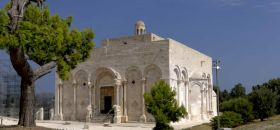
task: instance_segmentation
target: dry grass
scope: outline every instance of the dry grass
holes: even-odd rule
[[[278,116],[274,116],[265,121],[261,122],[260,120],[255,120],[255,121],[245,125],[243,125],[233,129],[234,130],[280,130],[280,115],[276,115]]]
[[[265,121],[261,122],[260,120],[256,120],[248,124],[244,125],[243,125],[232,129],[235,130],[280,130],[280,115],[276,115],[278,116],[274,116]],[[208,124],[202,124],[204,125],[194,126],[195,127],[184,129],[187,130],[212,130],[211,126]]]
[[[27,127],[13,126],[0,126],[0,130],[55,130],[53,129],[41,127]]]
[[[190,128],[184,129],[185,130],[212,130],[212,127],[208,124],[201,124],[203,125],[194,126]]]

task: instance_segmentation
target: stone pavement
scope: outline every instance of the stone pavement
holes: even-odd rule
[[[66,121],[53,121],[47,120],[45,121],[36,121],[36,125],[38,126],[60,130],[87,130],[83,128],[85,128],[85,123],[88,127],[88,130],[151,130],[154,126],[154,124],[152,123],[131,123],[115,124],[111,124],[108,126],[104,126],[103,124],[99,123],[86,123],[82,122]],[[178,130],[180,129],[187,128],[204,123],[202,122],[191,122],[193,123],[176,124],[172,124],[173,127]],[[4,117],[3,124],[7,126],[8,125],[16,125],[17,123],[17,119]]]

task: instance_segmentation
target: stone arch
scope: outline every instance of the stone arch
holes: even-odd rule
[[[73,115],[75,114],[74,109],[75,111],[75,105],[73,101],[74,99],[74,92],[73,79],[73,75],[71,74],[69,74],[69,79],[64,81],[63,80],[62,96],[62,107],[63,119],[66,120],[75,120],[75,117]]]
[[[184,67],[182,71],[182,80],[186,82],[190,81],[189,80],[189,77],[188,70]]]
[[[201,111],[202,113],[201,106],[202,102],[201,101],[202,97],[201,96],[201,92],[202,84],[199,82],[192,82],[190,85],[189,92],[190,110],[189,108],[191,120],[201,120]]]
[[[113,69],[109,67],[100,67],[91,74],[91,82],[95,84],[93,85],[96,86],[98,82],[98,79],[99,81],[101,76],[102,78],[102,74],[106,73],[110,75],[111,75],[111,76],[113,80],[117,79],[121,79],[121,77],[119,73]]]
[[[144,90],[149,91],[150,91],[150,89],[154,83],[159,81],[162,77],[162,72],[160,68],[156,65],[153,64],[148,66],[144,69],[144,76],[146,80],[146,89]]]
[[[189,100],[188,93],[188,88],[189,90],[188,85],[188,79],[189,81],[188,76],[188,72],[186,68],[184,67],[182,71],[182,83],[183,83],[181,92],[182,94],[183,99],[182,102],[186,109],[189,110],[188,101],[189,103],[188,98]]]
[[[175,65],[174,71],[176,75],[178,81],[179,80],[181,79],[181,71],[178,65]]]
[[[91,80],[93,82],[94,86],[94,95],[93,93],[94,104],[96,112],[98,112],[104,114],[108,112],[108,111],[110,110],[107,110],[112,108],[115,103],[116,105],[115,90],[116,80],[122,79],[121,78],[120,74],[116,71],[114,69],[105,67],[100,67],[102,68],[98,68],[92,75]],[[108,106],[110,107],[106,106],[107,98],[111,98],[109,99],[111,103],[108,103],[112,105]]]
[[[141,107],[143,95],[142,94],[142,75],[141,71],[138,67],[134,66],[132,66],[128,68],[127,69],[125,73],[125,74],[127,82],[126,95],[126,100],[128,119],[130,121],[138,121],[140,116],[142,115],[141,111],[142,105]]]
[[[76,115],[76,120],[80,121],[84,121],[86,120],[87,108],[88,104],[89,106],[89,93],[88,78],[89,75],[88,74],[86,71],[81,69],[82,70],[77,71],[75,74],[74,78],[76,82]]]
[[[153,64],[148,66],[144,69],[144,76],[146,80],[146,82],[145,91],[149,92],[153,84],[159,81],[160,79],[161,81],[162,76],[162,72],[160,68],[156,65]],[[154,120],[153,116],[146,112],[146,117],[148,118],[146,118],[148,122],[154,121]]]

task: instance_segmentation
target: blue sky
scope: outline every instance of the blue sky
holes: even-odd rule
[[[221,63],[220,86],[224,89],[229,89],[239,82],[245,85],[248,91],[252,85],[259,84],[264,82],[272,78],[280,77],[280,16],[280,0],[93,0],[84,0],[80,1],[74,0],[46,0],[53,14],[58,14],[62,16],[74,16],[74,20],[73,27],[81,28],[92,27],[96,34],[95,41],[98,47],[102,39],[121,36],[125,36],[133,34],[133,27],[135,22],[140,19],[145,21],[147,31],[155,33],[163,37],[175,39],[216,59],[221,59]],[[38,90],[45,91],[53,91],[52,82],[53,78],[53,74],[51,74],[37,82]],[[0,6],[3,7],[9,0],[0,0]],[[2,54],[1,57],[6,58]]]

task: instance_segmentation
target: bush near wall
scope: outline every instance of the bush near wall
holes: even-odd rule
[[[220,119],[220,128],[233,128],[238,126],[242,124],[243,124],[243,120],[241,115],[235,112],[229,111],[225,111],[227,112],[223,112],[223,114],[219,117]],[[215,117],[211,120],[211,125],[213,130],[216,130],[218,126],[218,118],[217,116]]]
[[[221,105],[221,109],[222,113],[224,111],[232,111],[237,113],[241,115],[244,123],[246,123],[252,120],[253,118],[253,105],[248,99],[244,98],[233,98],[235,99],[231,99],[227,101],[224,101]]]

